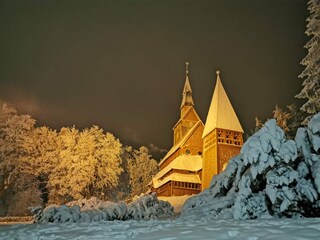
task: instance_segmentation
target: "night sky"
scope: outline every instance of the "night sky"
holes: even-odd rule
[[[185,74],[185,61],[190,62],[190,78],[196,110],[203,121],[205,121],[216,80],[215,71],[220,69],[222,82],[245,131],[254,128],[255,115],[264,120],[271,115],[276,104],[283,107],[295,101],[294,95],[300,91],[302,80],[297,77],[303,69],[300,62],[307,52],[303,47],[308,39],[305,35],[307,13],[307,0],[182,0],[159,1],[151,0],[113,0],[108,1],[86,0],[46,0],[0,0],[0,99],[12,103],[22,113],[29,113],[36,119],[38,125],[46,125],[52,128],[75,125],[79,128],[89,127],[96,124],[120,138],[121,142],[135,146],[154,144],[161,149],[169,149],[172,145],[172,128],[179,118]]]

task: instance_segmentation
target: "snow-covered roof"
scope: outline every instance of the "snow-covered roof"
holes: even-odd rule
[[[202,137],[204,137],[216,128],[231,130],[240,132],[244,132],[234,110],[227,95],[223,86],[220,79],[220,71],[217,71],[217,79],[216,84],[211,102],[206,121]]]
[[[185,170],[196,172],[202,169],[202,156],[198,155],[189,155],[183,154],[174,159],[173,161],[160,171],[156,174],[155,179],[159,179],[167,173],[172,169]]]
[[[182,140],[172,147],[162,160],[160,161],[159,165],[160,165],[169,157],[176,151],[190,138],[193,133],[197,128],[200,124],[203,124],[201,120],[199,120],[186,134],[182,139]]]
[[[176,173],[172,173],[166,177],[161,181],[160,181],[157,179],[153,178],[153,184],[154,188],[158,188],[165,184],[166,183],[170,181],[188,182],[191,183],[201,183],[200,177],[196,174],[188,174]]]

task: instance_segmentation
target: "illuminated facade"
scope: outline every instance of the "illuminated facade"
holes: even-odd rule
[[[150,187],[151,191],[155,191],[160,196],[175,196],[195,194],[208,187],[210,183],[212,176],[221,172],[224,168],[230,158],[239,153],[243,142],[242,136],[243,130],[229,100],[221,83],[219,72],[217,70],[217,81],[205,126],[199,117],[194,107],[194,102],[192,96],[192,91],[188,74],[188,63],[186,63],[186,78],[182,96],[182,101],[180,109],[180,119],[173,128],[173,146],[159,164],[160,170],[150,183]]]

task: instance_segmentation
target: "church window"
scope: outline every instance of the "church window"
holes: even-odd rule
[[[218,142],[220,143],[224,143],[225,141],[225,132],[222,130],[218,130]]]

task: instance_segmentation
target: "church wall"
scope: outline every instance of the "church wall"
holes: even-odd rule
[[[181,109],[181,116],[184,116],[188,110],[189,110],[191,106],[184,105]]]
[[[196,115],[195,111],[193,107],[192,108],[188,113],[189,114],[185,114],[187,115],[183,117],[183,120],[188,120],[194,122],[196,122],[200,120],[197,116],[197,113]]]
[[[201,135],[202,137],[203,127],[204,129],[203,125],[200,124],[192,135],[181,148],[182,153],[194,155],[202,155],[203,147],[203,141]]]
[[[231,158],[239,154],[243,143],[242,133],[228,130],[220,129],[215,129],[204,138],[203,166],[202,181],[202,190],[209,187],[211,180],[213,176],[222,172]]]
[[[218,173],[222,172],[230,159],[235,156],[239,154],[241,149],[241,146],[231,146],[227,144],[218,144],[218,160],[219,158],[218,165]]]
[[[216,130],[214,130],[206,136],[205,135],[204,142],[203,158],[202,177],[202,190],[206,189],[210,184],[212,177],[218,173],[217,158],[217,144],[215,140],[216,132]]]
[[[167,182],[167,183],[160,187],[161,188],[156,189],[156,192],[158,196],[171,196],[171,182]]]
[[[176,151],[169,157],[160,165],[160,170],[161,170],[167,166],[169,164],[176,158],[180,155],[180,149],[176,149],[178,150]]]
[[[176,145],[182,138],[182,123],[180,122],[176,127],[175,125],[174,132],[174,144],[172,145]]]
[[[201,190],[201,184],[191,183],[184,182],[172,181],[172,193],[174,196],[189,195],[196,194],[200,192]]]

